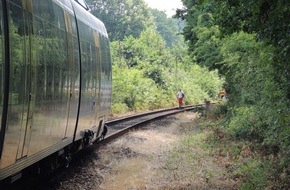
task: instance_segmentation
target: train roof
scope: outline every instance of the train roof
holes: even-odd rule
[[[78,19],[95,30],[99,33],[107,38],[108,38],[108,36],[107,31],[103,22],[93,15],[91,14],[89,10],[88,10],[76,1],[72,2],[77,6],[72,7],[71,2],[70,0],[53,0],[53,1],[64,9],[72,14],[76,14],[77,19]]]

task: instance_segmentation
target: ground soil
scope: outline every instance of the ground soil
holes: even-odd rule
[[[192,186],[191,182],[185,179],[184,181],[179,179],[175,181],[173,176],[169,176],[173,173],[164,169],[164,163],[167,153],[172,151],[172,149],[184,132],[181,129],[187,125],[192,125],[193,121],[197,118],[197,114],[191,112],[187,112],[167,117],[157,121],[152,122],[139,129],[132,131],[120,138],[106,145],[101,146],[100,148],[86,151],[76,159],[74,159],[70,167],[64,171],[60,171],[50,179],[42,183],[39,189],[46,190],[52,190],[56,189],[61,190],[112,190],[153,189],[192,189],[192,187],[199,187],[196,189],[208,189],[209,186],[203,186],[203,182],[196,181],[196,185]],[[233,185],[226,181],[228,185],[226,189],[232,189]],[[222,189],[220,188],[209,188],[212,189]]]

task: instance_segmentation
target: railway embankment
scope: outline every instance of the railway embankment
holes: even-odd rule
[[[271,154],[265,154],[254,142],[236,141],[226,134],[219,126],[218,120],[210,115],[204,115],[207,117],[200,118],[200,114],[192,112],[186,112],[170,116],[151,122],[140,128],[132,131],[113,141],[94,150],[90,150],[79,159],[73,163],[67,171],[60,172],[42,186],[41,189],[45,186],[51,189],[98,189],[102,190],[109,189],[220,189],[279,189],[283,189],[283,184],[275,180],[277,176],[274,165],[275,161],[275,155]],[[279,177],[283,178],[282,173]]]

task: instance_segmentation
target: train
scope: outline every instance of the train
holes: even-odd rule
[[[69,165],[72,155],[100,140],[101,134],[105,127],[105,123],[109,116],[112,96],[112,70],[109,39],[104,23],[90,13],[89,8],[85,0],[2,0],[0,4],[0,113],[1,120],[0,133],[0,184],[12,184],[27,175],[45,173],[62,165]]]

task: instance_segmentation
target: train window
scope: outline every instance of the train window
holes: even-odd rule
[[[87,10],[88,10],[88,6],[85,0],[76,0],[77,2]]]
[[[0,4],[0,14],[1,12],[0,19],[0,86],[1,84],[0,90],[1,88],[0,97],[0,106],[2,109],[0,109],[0,118],[2,121],[3,100],[4,96],[4,78],[3,73],[5,72],[4,68],[5,58],[4,54],[5,52],[4,39],[4,35],[2,30],[3,28],[4,23],[3,12],[2,4]],[[1,159],[2,151],[4,140],[5,131],[2,129],[1,131],[1,124],[0,127],[0,161]]]
[[[9,0],[10,3],[20,6],[22,5],[22,2],[18,0]]]

